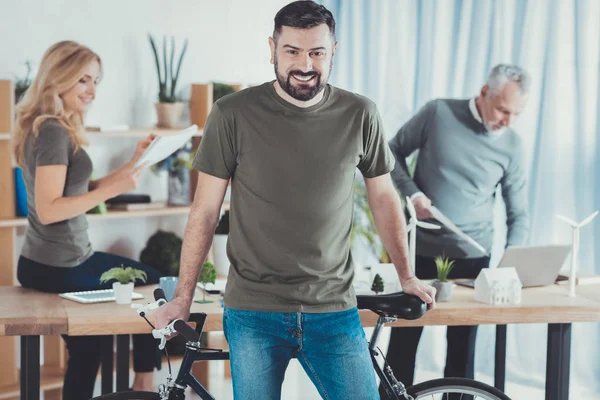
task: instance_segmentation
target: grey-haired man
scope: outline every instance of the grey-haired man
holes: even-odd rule
[[[411,198],[419,219],[431,218],[430,206],[434,205],[468,235],[490,251],[493,238],[493,213],[497,185],[501,187],[507,215],[507,246],[523,244],[527,236],[528,222],[524,172],[521,157],[523,151],[521,139],[510,127],[525,107],[530,85],[529,75],[520,67],[501,64],[493,68],[478,97],[463,100],[439,99],[429,102],[401,128],[389,144],[397,160],[392,175],[393,181],[402,194]],[[447,229],[439,230],[418,230],[417,237],[416,275],[422,279],[436,278],[435,256],[445,256],[457,262],[450,278],[475,278],[482,268],[488,267],[489,258]],[[445,372],[446,377],[474,377],[474,352],[477,326],[456,326],[449,327],[447,333],[448,347]],[[423,328],[393,328],[388,353],[388,360],[399,379],[407,385],[413,384],[415,355]],[[419,153],[414,176],[410,177],[405,159],[418,149]]]

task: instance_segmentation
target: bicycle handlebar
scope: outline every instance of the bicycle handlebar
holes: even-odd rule
[[[204,313],[191,313],[189,319],[188,317],[188,322],[195,322],[196,326],[195,330],[191,327],[183,320],[178,320],[172,321],[172,327],[188,341],[193,342],[199,342],[207,315]],[[154,291],[154,297],[157,302],[162,299],[166,301],[166,298],[164,292],[161,288],[156,288]]]
[[[173,325],[174,329],[185,338],[188,342],[198,342],[200,339],[200,334],[186,323],[182,320],[176,320]]]

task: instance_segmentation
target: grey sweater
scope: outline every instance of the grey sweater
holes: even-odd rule
[[[461,229],[489,251],[493,240],[493,213],[496,188],[501,185],[503,198],[506,204],[508,233],[507,246],[523,244],[527,237],[528,221],[524,171],[522,160],[522,144],[518,135],[509,128],[499,136],[488,133],[483,125],[475,119],[469,108],[469,100],[454,100],[438,99],[428,103],[402,127],[390,142],[390,146],[396,158],[396,164],[391,177],[404,198],[420,191],[430,198],[433,204]],[[419,228],[417,232],[417,254],[431,258],[443,254],[452,258],[471,258],[483,256],[480,252],[447,229],[435,230],[426,230]],[[410,177],[405,159],[416,150],[419,151],[414,177]]]

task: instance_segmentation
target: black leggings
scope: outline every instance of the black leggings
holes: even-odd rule
[[[17,277],[22,286],[46,292],[58,293],[111,288],[111,283],[100,284],[99,279],[101,274],[107,270],[122,264],[144,270],[147,275],[147,284],[157,284],[161,274],[156,270],[141,263],[121,256],[96,251],[91,257],[79,266],[67,268],[50,266],[33,261],[21,256],[18,262]],[[93,395],[93,390],[101,359],[102,340],[103,336],[71,336],[63,335],[69,354],[69,358],[65,375],[63,391],[63,400],[89,400]],[[156,340],[148,334],[133,335],[133,363],[135,372],[153,372],[156,360]]]

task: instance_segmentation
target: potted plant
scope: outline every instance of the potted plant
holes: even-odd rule
[[[216,280],[217,273],[212,263],[208,262],[204,262],[203,266],[199,276],[198,281],[202,286],[203,297],[202,300],[195,301],[202,304],[207,303],[212,303],[212,300],[206,300],[206,285],[210,283],[214,284]]]
[[[157,230],[148,240],[145,247],[142,251],[139,258],[141,262],[159,271],[164,276],[178,276],[179,270],[182,245],[182,239],[172,232]]]
[[[384,282],[382,278],[379,274],[376,274],[373,281],[371,288],[372,292],[373,290],[378,296],[378,294],[383,292],[384,290]]]
[[[437,279],[433,281],[432,286],[436,288],[436,296],[435,300],[439,302],[448,302],[451,298],[454,284],[448,281],[448,277],[455,264],[455,260],[450,260],[446,257],[442,256],[435,257],[435,263],[437,271]]]
[[[171,36],[170,57],[167,56],[167,38],[163,36],[162,57],[162,68],[156,44],[150,33],[148,36],[155,60],[157,70],[159,85],[159,89],[158,102],[156,106],[158,120],[157,127],[162,128],[175,128],[184,110],[184,104],[181,100],[176,91],[180,72],[183,59],[187,49],[188,41],[186,37],[178,62],[176,70],[174,67],[175,53],[175,39]]]
[[[120,267],[116,267],[104,272],[100,278],[100,283],[105,283],[114,280],[113,287],[115,294],[115,300],[117,304],[127,304],[131,303],[133,290],[135,281],[138,280],[145,283],[147,278],[147,274],[144,271],[130,267],[126,267],[122,264]]]
[[[229,210],[226,210],[220,219],[215,231],[213,242],[213,255],[216,271],[219,276],[227,276],[230,264],[227,254],[226,247],[228,236],[230,230],[229,225],[230,220],[229,215]]]

